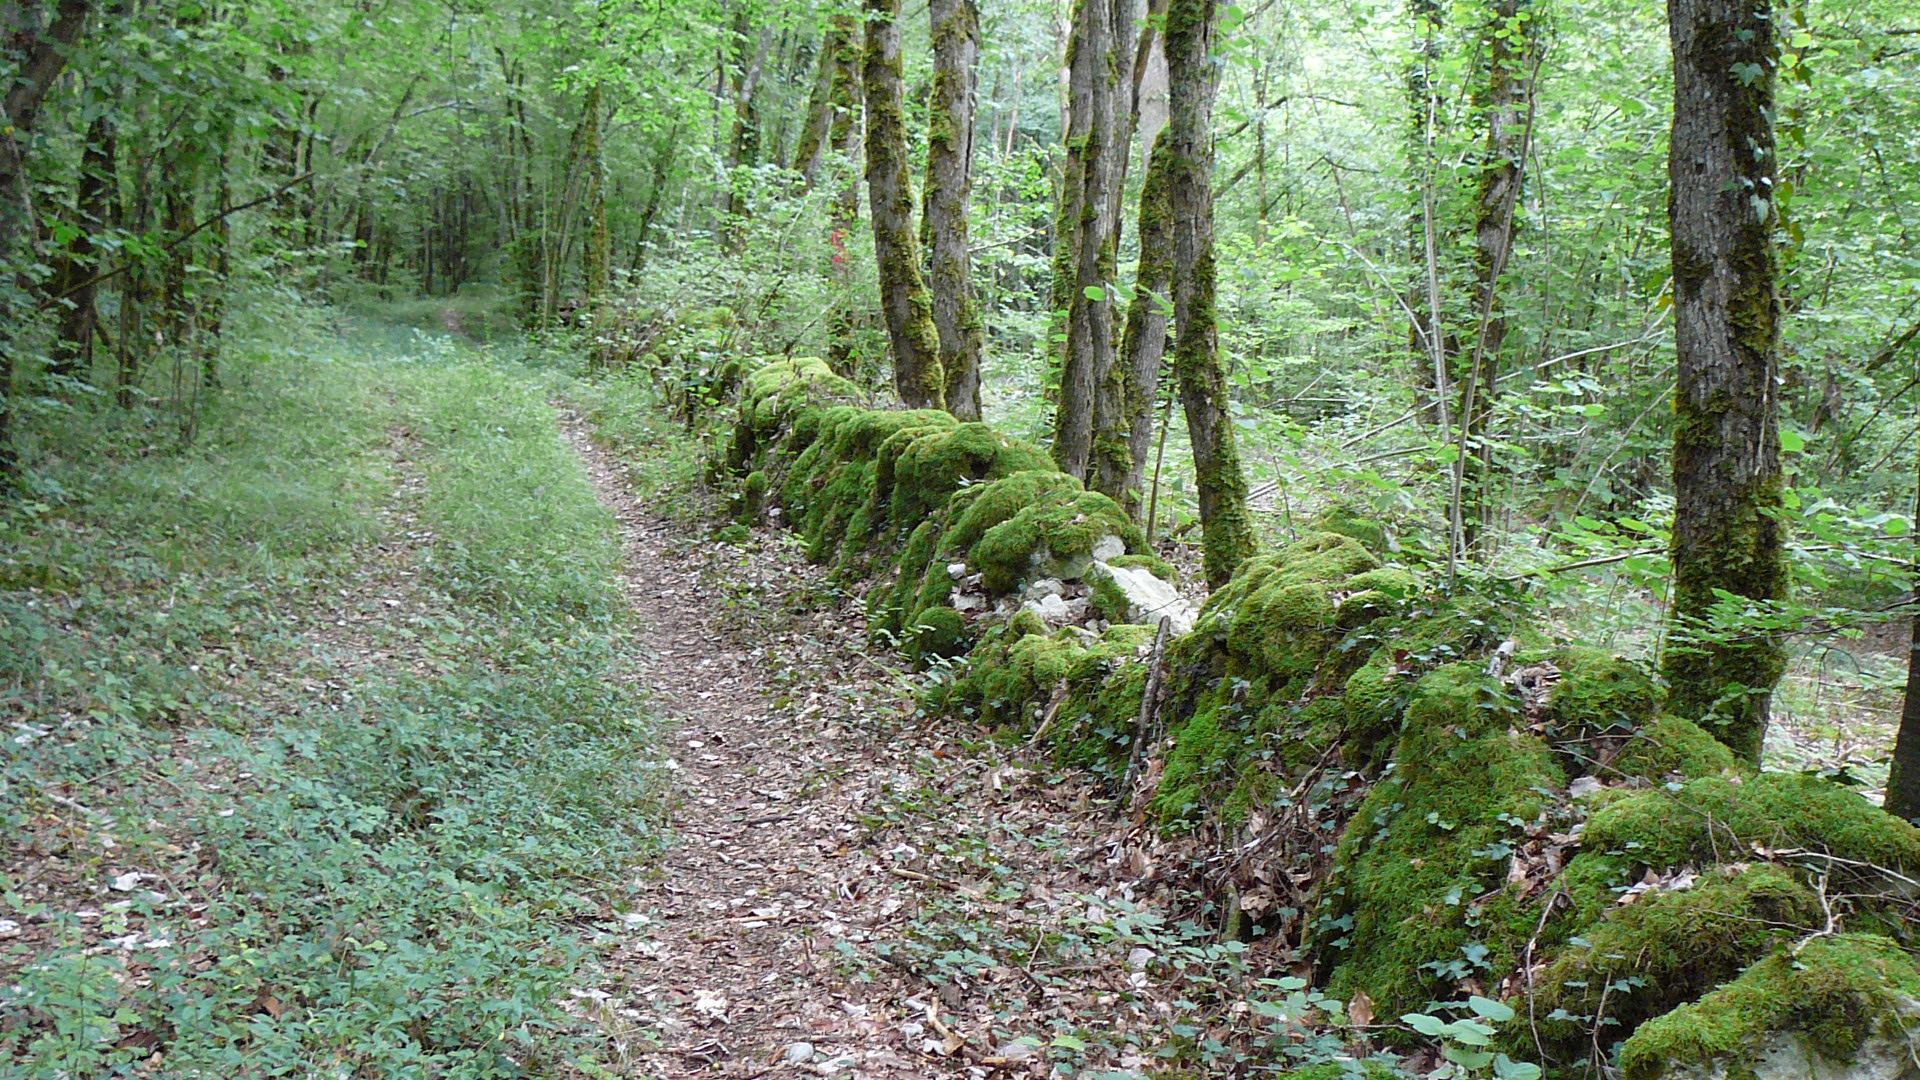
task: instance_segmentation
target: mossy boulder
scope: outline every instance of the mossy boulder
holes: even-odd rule
[[[974,635],[963,614],[950,608],[934,607],[919,613],[907,636],[908,654],[917,663],[925,663],[934,659],[954,659],[965,655],[973,644]]]
[[[1606,1046],[1630,1035],[1644,1022],[1689,1002],[1735,976],[1776,948],[1822,925],[1822,909],[1817,895],[1792,875],[1768,865],[1710,868],[1695,882],[1692,873],[1634,898],[1632,905],[1613,904],[1600,921],[1583,929],[1535,980],[1538,991],[1531,1005],[1536,1019],[1532,1032],[1512,1034],[1513,1051],[1523,1054],[1537,1044],[1556,1062],[1570,1064],[1586,1058],[1595,1040]]]
[[[1633,732],[1653,723],[1663,701],[1663,694],[1647,667],[1635,659],[1595,649],[1571,647],[1555,650],[1550,659],[1562,674],[1550,694],[1547,718],[1557,738],[1566,739]]]
[[[1386,555],[1390,547],[1386,530],[1378,520],[1364,514],[1349,504],[1335,503],[1323,509],[1313,518],[1309,527],[1310,531],[1339,534],[1355,539],[1376,554]]]
[[[1687,780],[1711,776],[1743,775],[1751,772],[1744,762],[1739,761],[1728,748],[1691,720],[1666,714],[1638,730],[1613,761],[1613,767],[1619,775],[1643,778],[1658,783],[1672,779]]]
[[[1624,1080],[1799,1080],[1807,1077],[1840,1080],[1913,1080],[1920,1072],[1920,972],[1913,957],[1892,940],[1869,935],[1844,934],[1807,940],[1797,949],[1782,948],[1752,966],[1735,981],[1641,1026],[1621,1048],[1618,1062]]]
[[[1329,986],[1340,995],[1364,990],[1385,1014],[1423,1008],[1427,1001],[1453,998],[1456,983],[1510,970],[1535,921],[1506,884],[1511,854],[1564,788],[1565,776],[1548,745],[1521,725],[1520,703],[1509,687],[1490,678],[1479,664],[1453,664],[1422,677],[1412,691],[1393,765],[1362,802],[1340,843],[1313,932],[1313,945],[1333,970]]]

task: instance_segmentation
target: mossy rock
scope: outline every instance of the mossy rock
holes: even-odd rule
[[[1758,844],[1772,850],[1800,849],[1887,868],[1911,877],[1920,874],[1920,828],[1889,815],[1857,793],[1819,777],[1805,774],[1763,773],[1749,778],[1709,776],[1689,781],[1674,791],[1661,786],[1633,793],[1596,811],[1588,822],[1582,842],[1586,851],[1613,852],[1635,864],[1662,870],[1686,862],[1708,862],[1741,857]],[[1834,864],[1836,875],[1845,873],[1845,864]]]
[[[1546,742],[1524,731],[1517,698],[1476,663],[1440,667],[1419,680],[1412,692],[1393,766],[1362,802],[1338,847],[1312,941],[1332,970],[1329,986],[1338,994],[1366,991],[1383,1014],[1423,1008],[1429,1000],[1452,999],[1459,978],[1508,971],[1536,921],[1504,886],[1512,846],[1544,812],[1566,779]]]
[[[1097,641],[1069,662],[1065,679],[1067,691],[1048,737],[1058,763],[1082,769],[1108,781],[1121,779],[1130,760],[1149,667],[1139,659],[1143,648],[1153,640],[1153,628],[1122,624],[1108,628]]]
[[[931,689],[924,702],[931,709],[972,715],[987,726],[1024,730],[1039,719],[1037,715],[1056,689],[1067,680],[1075,661],[1088,650],[1069,636],[1048,635],[1044,622],[1024,611],[1005,624],[988,631],[970,653],[960,674],[948,684]]]
[[[1688,780],[1703,777],[1751,773],[1751,769],[1720,742],[1691,720],[1666,714],[1636,732],[1611,764],[1618,774],[1643,778],[1658,783],[1673,777]]]
[[[1056,470],[1021,470],[987,485],[967,488],[949,499],[947,508],[951,526],[942,540],[941,551],[965,556],[989,530],[1013,518],[1026,508],[1048,500],[1077,494],[1085,490],[1078,480]]]
[[[894,480],[888,493],[891,521],[904,529],[945,506],[953,493],[961,487],[1001,479],[1013,474],[1053,468],[1050,458],[1040,448],[1007,435],[983,423],[968,423],[925,433],[906,444],[893,467]]]
[[[1110,565],[1135,569],[1144,569],[1166,582],[1178,585],[1181,579],[1179,572],[1172,564],[1156,555],[1149,553],[1121,555],[1109,561]]]
[[[1385,528],[1379,521],[1364,514],[1346,503],[1335,503],[1321,510],[1311,521],[1308,531],[1339,534],[1355,539],[1375,554],[1386,555],[1390,546]]]
[[[934,607],[918,613],[907,635],[907,644],[910,657],[917,663],[924,663],[935,658],[952,659],[966,655],[973,642],[973,631],[962,614],[950,608]]]
[[[1526,1053],[1537,1041],[1555,1063],[1574,1064],[1588,1056],[1596,1022],[1609,1043],[1628,1037],[1643,1023],[1688,1002],[1735,976],[1774,949],[1822,925],[1822,905],[1812,890],[1775,866],[1757,865],[1744,869],[1714,868],[1689,889],[1644,893],[1631,906],[1612,905],[1597,924],[1580,929],[1577,944],[1567,946],[1535,980],[1534,1031],[1512,1034],[1510,1050]]]
[[[1653,722],[1665,698],[1646,665],[1627,657],[1595,649],[1570,647],[1556,650],[1550,659],[1562,674],[1550,693],[1547,718],[1558,738],[1607,733],[1619,734],[1645,727]]]
[[[1736,1080],[1797,1080],[1801,1077],[1847,1077],[1904,1080],[1920,1073],[1914,1059],[1920,1038],[1920,971],[1913,956],[1889,939],[1869,935],[1843,934],[1809,940],[1797,950],[1781,949],[1752,966],[1735,981],[1641,1026],[1620,1048],[1619,1065],[1624,1080],[1702,1080],[1715,1076]]]
[[[758,521],[765,508],[768,489],[768,481],[766,473],[761,470],[755,470],[747,475],[738,494],[735,520],[740,524],[750,526]]]
[[[1102,537],[1117,537],[1129,552],[1145,548],[1144,535],[1118,504],[1102,493],[1084,491],[1059,493],[1030,504],[985,531],[967,552],[968,565],[981,571],[985,588],[994,595],[1009,592],[1035,574],[1076,579],[1084,574],[1085,567],[1074,573],[1074,565],[1089,564]],[[980,509],[980,501],[975,502],[968,515]]]
[[[1320,532],[1270,555],[1249,559],[1230,583],[1214,593],[1201,610],[1196,630],[1223,634],[1229,653],[1270,678],[1288,678],[1316,670],[1331,649],[1338,631],[1338,597],[1368,589],[1346,587],[1357,576],[1381,569],[1379,561],[1358,542],[1342,535]]]

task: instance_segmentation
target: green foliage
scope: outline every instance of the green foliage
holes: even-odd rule
[[[9,519],[13,569],[5,587],[1,678],[43,719],[78,709],[90,723],[39,739],[7,762],[5,819],[22,829],[58,785],[142,764],[150,770],[88,797],[109,810],[127,864],[171,868],[177,887],[206,904],[189,912],[179,896],[129,894],[147,950],[92,949],[103,930],[7,881],[9,905],[57,928],[58,943],[19,973],[2,1045],[19,1076],[109,1075],[136,1068],[160,1039],[170,1071],[246,1076],[303,1074],[320,1057],[368,1074],[507,1077],[585,1049],[584,1035],[555,1001],[590,962],[569,920],[600,911],[600,890],[653,848],[659,804],[641,703],[614,671],[628,662],[609,573],[614,535],[542,401],[555,387],[537,374],[433,350],[397,362],[287,356],[268,343],[257,366],[236,367],[248,395],[209,413],[200,450],[124,456],[73,418],[72,499],[34,518]],[[387,543],[401,550],[419,537],[408,618],[372,622],[381,649],[344,702],[285,695],[286,681],[342,661],[320,643]],[[57,636],[45,620],[45,587],[21,581],[21,567],[58,561],[74,598]],[[391,534],[375,509],[396,499],[421,517],[413,538]],[[187,842],[220,868],[213,877],[167,853]],[[205,483],[207,457],[256,490]]]

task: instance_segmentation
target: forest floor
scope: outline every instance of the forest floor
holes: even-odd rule
[[[1155,1007],[1146,972],[1159,919],[1124,925],[1146,883],[1127,846],[1123,819],[1096,789],[1023,763],[1020,754],[915,714],[909,677],[886,652],[868,652],[859,598],[833,588],[784,533],[763,530],[743,545],[720,544],[631,490],[619,461],[576,419],[567,432],[624,533],[623,587],[633,606],[655,709],[674,725],[663,749],[677,762],[671,844],[641,879],[643,938],[604,961],[606,982],[590,993],[620,1048],[621,1064],[646,1077],[805,1075],[901,1078],[958,1072],[1047,1075],[1057,1060],[1136,1068],[1168,1010]]]

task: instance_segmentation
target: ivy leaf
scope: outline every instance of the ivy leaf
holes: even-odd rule
[[[1082,290],[1087,299],[1097,302],[1104,302],[1107,298],[1107,294],[1105,289],[1099,286],[1087,286]]]

